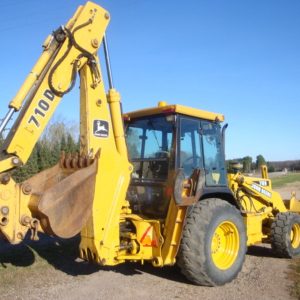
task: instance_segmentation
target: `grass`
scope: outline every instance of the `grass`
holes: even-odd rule
[[[300,173],[290,173],[290,174],[278,176],[279,177],[272,178],[272,187],[277,188],[285,186],[285,185],[290,183],[299,182],[300,185]]]

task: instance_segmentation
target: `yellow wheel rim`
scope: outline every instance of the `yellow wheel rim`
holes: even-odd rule
[[[213,235],[211,246],[211,251],[212,259],[216,267],[222,270],[225,270],[230,268],[237,258],[240,245],[239,233],[237,228],[234,223],[229,221],[225,221],[218,225]]]
[[[290,235],[291,240],[291,244],[294,249],[298,248],[300,245],[300,226],[297,222],[296,224],[293,224]]]

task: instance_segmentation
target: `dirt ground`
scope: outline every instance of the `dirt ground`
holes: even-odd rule
[[[236,280],[222,287],[200,287],[189,284],[176,267],[171,267],[159,269],[153,267],[149,264],[142,265],[138,264],[125,264],[112,268],[105,268],[92,265],[82,261],[76,257],[76,252],[73,244],[61,246],[56,240],[46,241],[38,243],[30,243],[26,245],[0,247],[0,296],[2,300],[21,299],[133,299],[243,299],[294,299],[290,294],[293,283],[290,278],[289,269],[291,261],[274,257],[269,247],[265,245],[257,246],[249,248],[243,268]],[[297,190],[300,197],[300,185],[291,185],[287,188],[283,188],[282,192],[293,189]]]

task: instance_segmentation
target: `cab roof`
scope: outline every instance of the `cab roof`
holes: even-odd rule
[[[223,114],[215,113],[203,110],[193,108],[186,106],[176,104],[172,105],[169,105],[165,102],[159,102],[157,107],[139,110],[127,113],[124,114],[124,118],[134,119],[137,118],[155,115],[160,114],[165,114],[176,113],[184,115],[198,118],[213,121],[218,121],[222,122],[225,119]]]

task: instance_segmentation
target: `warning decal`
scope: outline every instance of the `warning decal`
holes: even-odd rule
[[[146,230],[142,236],[140,242],[144,247],[158,247],[159,244],[158,243],[157,235],[153,226],[150,225]]]

